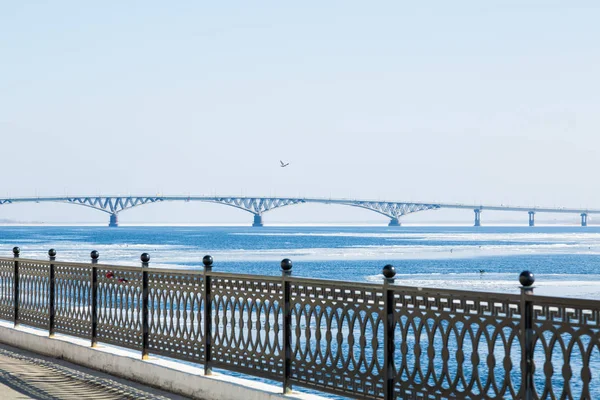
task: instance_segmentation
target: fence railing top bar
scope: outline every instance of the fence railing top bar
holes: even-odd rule
[[[38,259],[16,258],[10,257],[0,257],[0,261],[13,262],[16,260],[21,262],[30,263],[34,263],[44,265],[50,265],[51,263],[50,261],[46,260]],[[56,262],[52,262],[52,263],[56,264]]]
[[[564,297],[550,296],[541,296],[535,295],[534,300],[534,305],[546,305],[560,307],[564,307],[583,308],[593,310],[600,310],[600,300],[592,299],[585,299]]]
[[[281,282],[282,279],[281,276],[256,275],[248,274],[240,274],[228,272],[219,272],[211,271],[207,274],[213,277],[225,278],[236,279],[242,279],[262,281],[277,282]]]
[[[299,284],[319,286],[329,287],[338,286],[343,289],[357,289],[376,290],[381,291],[382,285],[380,284],[364,283],[347,281],[331,280],[318,279],[292,276],[284,278],[288,281],[294,284]],[[228,272],[218,272],[212,271],[208,273],[211,277],[215,277],[235,279],[245,279],[261,281],[279,282],[283,281],[281,276],[262,275],[240,274]]]
[[[198,269],[188,269],[166,268],[148,268],[144,270],[150,273],[162,274],[185,275],[204,275],[204,271],[203,271],[202,267],[198,267]],[[140,269],[138,266],[137,270],[139,271]]]
[[[406,286],[391,284],[387,287],[398,294],[418,294],[426,297],[431,296],[462,297],[468,300],[472,299],[474,300],[479,299],[493,301],[506,301],[518,303],[520,300],[520,294],[501,293],[478,291],[451,289],[445,289],[429,287]],[[293,277],[286,278],[291,282],[297,284],[332,286],[337,286],[348,289],[382,290],[383,282],[379,283],[367,283],[347,281],[317,279],[291,276]]]
[[[295,277],[293,276],[286,279],[295,284],[313,285],[328,286],[326,287],[338,286],[344,289],[355,289],[376,290],[381,291],[383,285],[372,283],[365,283],[348,281],[332,280],[310,278],[300,277]]]
[[[389,288],[398,294],[416,295],[420,295],[424,297],[432,296],[441,297],[465,298],[467,300],[503,301],[506,301],[518,303],[520,300],[520,294],[515,294],[466,290],[450,289],[444,289],[432,287],[401,286],[399,285],[390,285]]]
[[[108,264],[96,264],[76,262],[65,261],[61,261],[57,260],[53,261],[36,259],[20,258],[0,258],[0,261],[8,261],[12,262],[16,260],[22,263],[34,263],[42,265],[48,265],[52,264],[56,266],[66,266],[77,267],[90,268],[95,267],[103,269],[108,269],[120,271],[130,271],[139,272],[141,269],[141,267],[129,266],[120,266]]]

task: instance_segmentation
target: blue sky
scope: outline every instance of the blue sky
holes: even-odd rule
[[[400,2],[396,1],[262,2],[130,1],[126,2],[34,1],[0,2],[0,128],[3,152],[2,197],[67,194],[225,194],[368,198],[381,199],[600,207],[600,191],[596,186],[600,95],[599,3],[592,1],[520,1]],[[131,211],[131,220],[244,221],[250,217],[225,207],[202,205],[186,208],[176,204]],[[69,206],[28,205],[0,209],[0,219],[105,221],[105,215]],[[372,214],[327,207],[278,210],[281,220],[377,218]],[[291,163],[287,169],[278,168],[280,158]]]

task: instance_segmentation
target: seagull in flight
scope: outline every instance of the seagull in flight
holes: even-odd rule
[[[284,163],[284,162],[280,160],[280,164],[282,165],[280,165],[282,168],[287,166],[290,164],[288,163]]]

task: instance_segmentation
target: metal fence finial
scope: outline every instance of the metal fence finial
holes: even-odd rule
[[[395,275],[396,275],[396,270],[394,266],[390,264],[388,264],[383,267],[382,272],[387,282],[392,283],[393,283]]]
[[[519,277],[519,281],[524,289],[526,288],[530,288],[534,283],[535,282],[535,278],[533,273],[527,270],[522,272],[521,273]]]
[[[281,262],[280,265],[282,273],[286,275],[291,275],[292,271],[293,265],[292,261],[288,258],[284,258]]]
[[[209,270],[212,269],[213,261],[213,257],[209,255],[205,255],[202,260],[204,267]]]

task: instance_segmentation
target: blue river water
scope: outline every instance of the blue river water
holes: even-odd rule
[[[522,270],[533,271],[536,277],[535,293],[546,295],[600,299],[600,228],[594,227],[368,227],[266,227],[262,228],[238,227],[98,227],[0,226],[0,256],[11,257],[13,245],[21,247],[21,258],[47,259],[47,249],[56,248],[58,260],[88,262],[90,250],[99,250],[101,262],[122,265],[139,265],[141,252],[150,252],[152,267],[202,269],[202,256],[209,254],[214,258],[214,271],[264,275],[280,275],[280,259],[289,258],[294,262],[293,275],[305,277],[364,282],[382,282],[381,270],[385,264],[392,263],[397,269],[396,282],[403,285],[423,287],[437,287],[519,294],[518,276]],[[600,383],[593,387],[600,392]]]
[[[152,267],[201,268],[201,258],[210,253],[215,260],[214,271],[272,275],[280,274],[279,261],[284,258],[292,258],[294,275],[315,278],[369,282],[381,282],[381,267],[390,262],[397,269],[397,283],[413,286],[425,286],[518,293],[518,274],[524,270],[531,270],[536,275],[536,294],[600,299],[600,227],[399,227],[273,227],[255,228],[247,227],[86,227],[2,226],[0,230],[0,255],[11,256],[12,246],[21,246],[21,257],[46,259],[48,248],[56,248],[60,260],[88,262],[90,250],[99,250],[102,263],[138,265],[141,252],[150,252]]]

